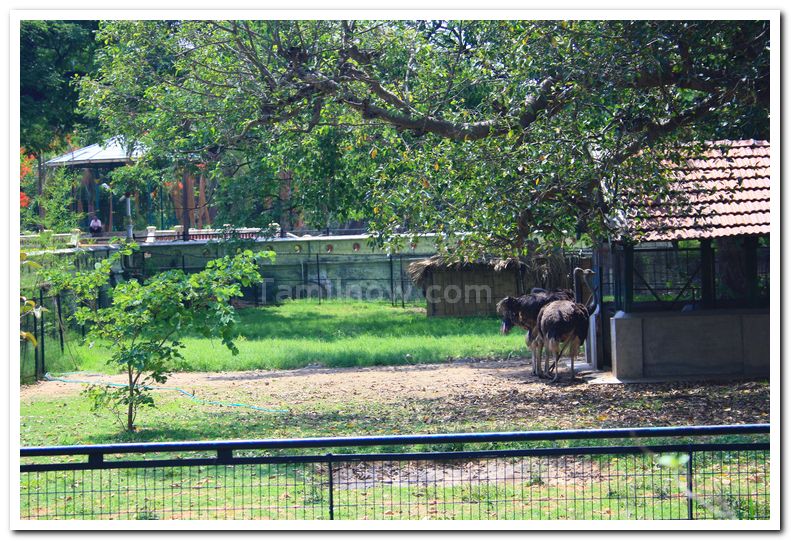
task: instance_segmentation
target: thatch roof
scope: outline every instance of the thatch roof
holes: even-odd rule
[[[569,288],[571,283],[569,264],[564,255],[555,253],[547,255],[536,255],[526,260],[515,258],[499,258],[483,259],[470,262],[459,262],[437,255],[410,264],[407,271],[413,282],[419,287],[423,286],[429,272],[439,270],[492,270],[496,272],[518,269],[527,289],[534,287],[553,288]]]
[[[497,272],[519,268],[524,272],[528,265],[516,258],[500,258],[484,259],[468,262],[462,262],[451,260],[440,255],[436,255],[429,258],[414,262],[409,265],[407,272],[414,283],[421,287],[427,276],[428,272],[435,270],[454,270],[491,269]]]

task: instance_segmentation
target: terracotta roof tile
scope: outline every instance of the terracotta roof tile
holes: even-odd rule
[[[711,238],[740,235],[768,234],[770,230],[770,146],[768,142],[751,140],[733,141],[724,140],[709,143],[700,157],[689,159],[679,168],[668,164],[677,179],[678,201],[659,205],[637,203],[631,208],[636,216],[632,222],[643,240],[649,241]]]

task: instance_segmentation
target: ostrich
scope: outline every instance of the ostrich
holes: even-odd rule
[[[530,293],[517,298],[509,296],[501,300],[496,307],[497,314],[502,318],[501,333],[507,335],[515,325],[522,327],[528,331],[525,338],[526,345],[532,353],[533,359],[533,375],[541,376],[541,363],[542,349],[536,326],[538,314],[545,305],[556,300],[570,300],[574,299],[572,291],[561,289],[556,289],[551,291],[535,288]]]
[[[536,327],[537,333],[535,340],[539,347],[545,345],[548,351],[546,360],[545,371],[548,376],[550,369],[549,353],[555,354],[553,381],[557,380],[559,375],[558,362],[563,352],[570,348],[571,364],[571,379],[575,379],[574,363],[580,347],[587,337],[589,317],[596,307],[595,292],[587,278],[595,272],[589,269],[575,268],[574,275],[582,280],[593,293],[588,304],[577,303],[572,300],[557,300],[544,305],[538,315]]]

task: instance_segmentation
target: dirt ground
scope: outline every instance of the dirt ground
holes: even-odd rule
[[[554,384],[532,377],[528,360],[522,358],[506,360],[466,360],[440,364],[355,368],[339,368],[309,367],[293,370],[214,373],[174,373],[167,382],[167,387],[179,387],[207,399],[242,398],[263,406],[287,405],[293,411],[317,402],[332,403],[394,404],[421,412],[430,411],[434,421],[455,421],[473,414],[485,418],[542,417],[548,420],[546,424],[562,428],[566,419],[572,424],[584,417],[596,424],[612,426],[635,426],[671,424],[713,424],[769,422],[769,385],[764,381],[697,381],[627,384],[617,382],[607,373],[592,374],[582,366],[576,382],[569,382],[567,367],[562,368],[562,380]],[[85,386],[53,381],[49,381],[21,387],[22,402],[78,394]],[[124,383],[123,376],[104,376],[80,373],[64,377],[84,381],[112,381]]]

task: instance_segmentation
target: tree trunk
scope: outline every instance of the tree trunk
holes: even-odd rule
[[[211,224],[211,218],[208,211],[206,193],[206,182],[205,175],[201,174],[199,178],[198,212],[198,222],[200,227]]]
[[[188,242],[189,238],[190,214],[188,195],[189,175],[186,171],[182,176],[182,210],[183,240]]]
[[[96,211],[94,202],[95,198],[95,193],[96,187],[93,178],[92,170],[89,168],[83,168],[83,184],[85,187],[87,195],[87,207],[89,215],[93,214]]]
[[[195,196],[195,176],[189,173],[186,177],[185,188],[187,196],[187,205],[190,211],[190,222],[193,228],[202,228],[198,218],[197,206]]]
[[[113,230],[113,194],[109,192],[108,197],[109,201],[108,206],[108,219],[106,225],[106,231],[111,233]]]
[[[45,212],[41,203],[43,198],[43,192],[45,181],[45,174],[42,156],[40,152],[37,156],[37,171],[38,175],[37,182],[38,208],[38,212],[41,223],[41,227],[43,228],[43,220],[45,216]]]

